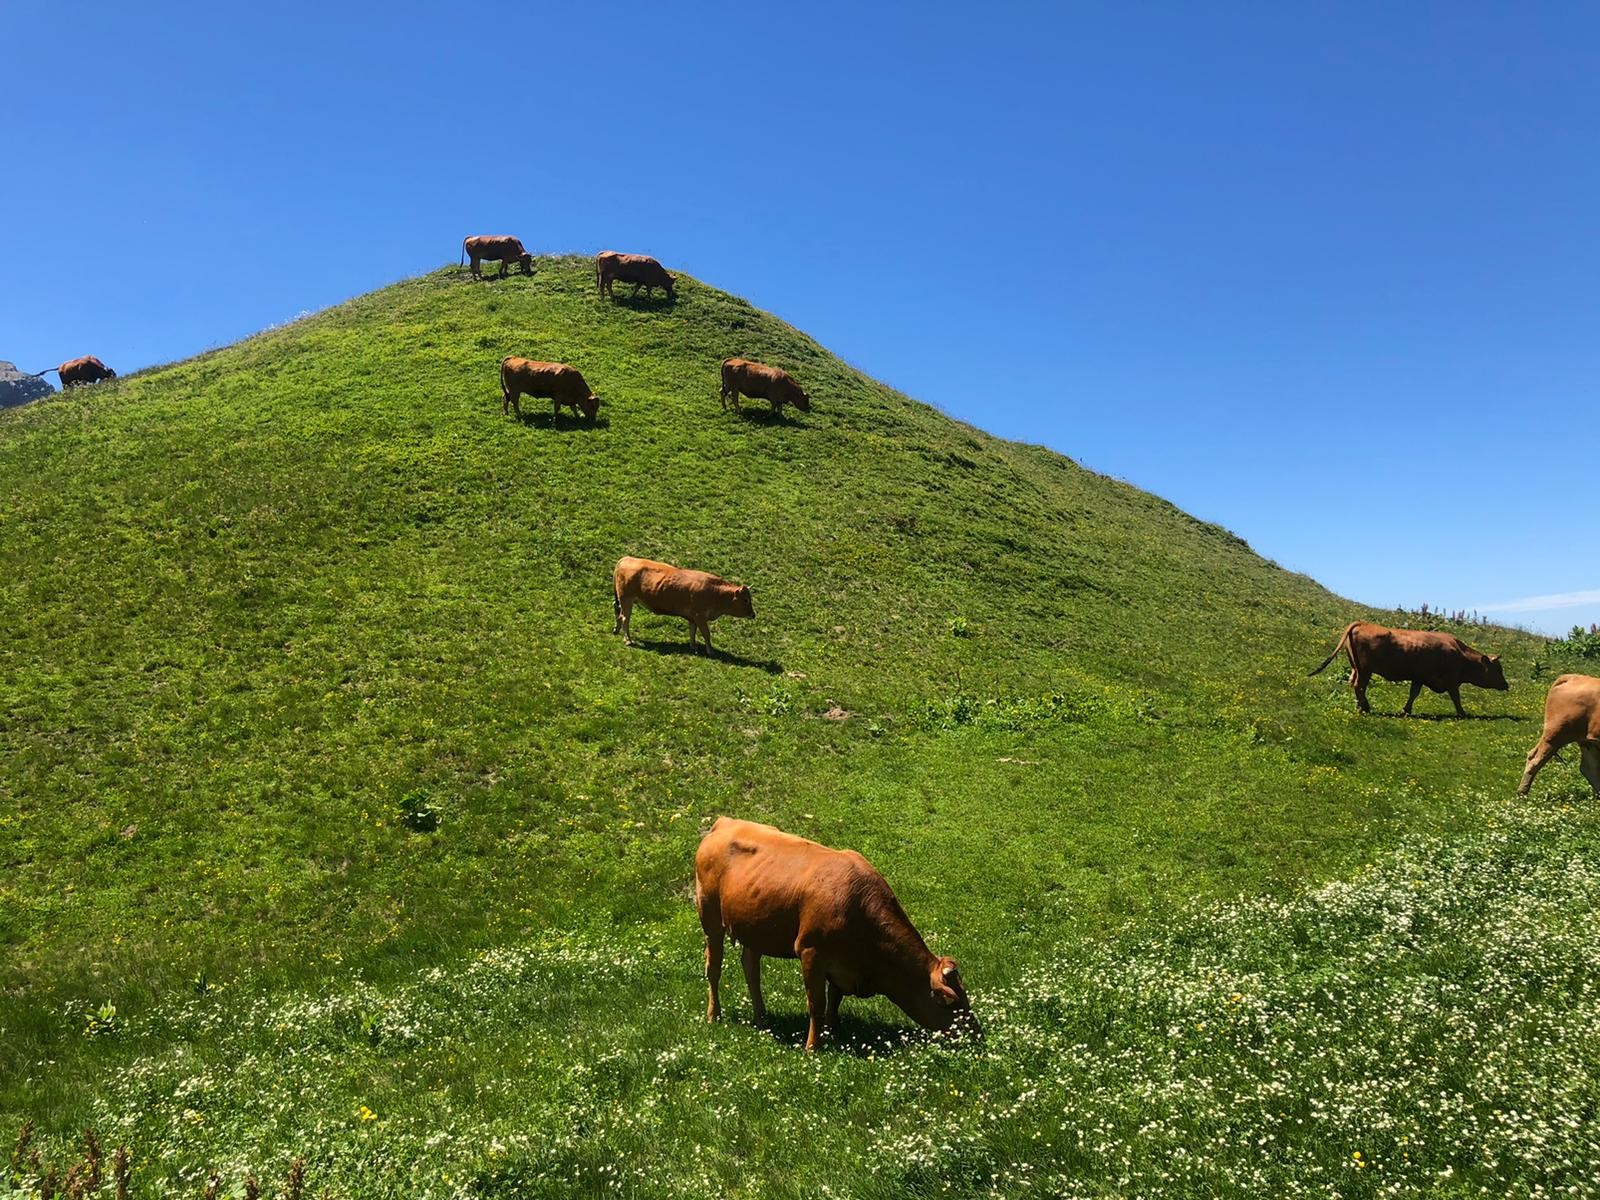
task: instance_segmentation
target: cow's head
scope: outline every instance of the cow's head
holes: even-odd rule
[[[752,595],[750,589],[747,585],[741,585],[736,588],[733,597],[733,606],[731,615],[747,619],[753,619],[754,615]]]
[[[811,406],[809,398],[803,389],[796,387],[794,392],[793,401],[798,409],[808,414],[811,410]]]
[[[924,1027],[941,1031],[954,1029],[975,1036],[981,1036],[981,1029],[972,1013],[970,1004],[956,961],[948,956],[934,959],[928,979],[928,999],[910,1014]]]
[[[592,420],[596,418],[601,402],[600,396],[591,392],[586,398],[578,401],[578,406],[585,416]]]
[[[667,296],[669,300],[675,300],[675,290],[673,277],[669,274],[663,272],[664,278],[664,285]]]
[[[524,252],[518,258],[519,266],[523,274],[532,275],[532,254]]]
[[[1496,655],[1489,655],[1483,665],[1483,677],[1481,685],[1494,690],[1509,690],[1509,685],[1504,675],[1500,657]]]

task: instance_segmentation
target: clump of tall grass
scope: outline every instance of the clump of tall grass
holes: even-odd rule
[[[12,1149],[4,1176],[0,1178],[0,1200],[91,1200],[109,1195],[115,1200],[131,1200],[133,1193],[133,1158],[126,1145],[118,1145],[111,1158],[109,1179],[105,1173],[104,1151],[100,1137],[92,1126],[83,1132],[81,1146],[73,1145],[63,1158],[49,1157],[34,1145],[34,1122],[24,1121]],[[225,1190],[222,1174],[213,1169],[206,1171],[201,1192],[202,1200],[217,1200],[225,1195],[230,1200],[261,1200],[265,1190],[256,1175],[248,1170],[237,1184]],[[306,1175],[304,1159],[297,1156],[289,1166],[282,1189],[276,1195],[275,1200],[304,1200]]]

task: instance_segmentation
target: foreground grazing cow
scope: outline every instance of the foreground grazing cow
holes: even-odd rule
[[[729,358],[722,363],[720,401],[725,412],[730,398],[738,411],[740,393],[753,399],[768,399],[774,413],[780,413],[784,404],[792,403],[803,412],[810,412],[810,399],[794,379],[785,371],[741,358]]]
[[[689,622],[691,651],[695,648],[697,631],[704,639],[707,652],[711,651],[709,622],[725,614],[751,620],[754,615],[750,588],[701,571],[681,569],[667,564],[634,557],[623,557],[614,568],[614,633],[621,631],[627,645],[633,645],[630,628],[631,611],[635,603],[641,603],[652,613],[682,617]]]
[[[553,421],[564,405],[581,412],[592,420],[596,418],[601,398],[591,391],[580,372],[568,365],[529,360],[513,356],[505,358],[500,365],[500,378],[503,395],[503,415],[514,407],[519,420],[522,415],[519,402],[522,395],[553,400]]]
[[[1554,681],[1547,696],[1543,730],[1539,741],[1528,754],[1526,768],[1518,788],[1519,795],[1527,795],[1538,772],[1546,762],[1565,746],[1576,743],[1581,747],[1580,769],[1600,800],[1600,678],[1565,673]]]
[[[95,356],[90,355],[77,358],[40,372],[40,376],[54,371],[58,372],[62,389],[89,384],[116,378],[116,373]]]
[[[757,1024],[766,1021],[759,971],[762,956],[799,959],[807,996],[809,1023],[806,1050],[815,1050],[823,1030],[835,1028],[841,997],[884,995],[925,1028],[944,1031],[961,1021],[980,1034],[955,959],[932,954],[884,879],[859,852],[832,849],[763,824],[720,816],[698,847],[695,860],[695,903],[706,938],[705,967],[709,990],[708,1021],[720,1018],[719,984],[725,934],[741,945],[743,966]]]
[[[1464,683],[1501,691],[1509,689],[1498,656],[1484,655],[1448,633],[1387,628],[1373,623],[1356,621],[1347,626],[1333,652],[1310,675],[1317,675],[1343,650],[1351,663],[1351,682],[1360,712],[1371,712],[1365,692],[1373,676],[1411,684],[1410,694],[1403,711],[1408,717],[1422,688],[1450,695],[1458,716],[1467,716],[1460,699],[1460,688]]]
[[[649,296],[657,286],[663,287],[669,300],[675,300],[674,280],[656,259],[648,256],[605,251],[598,255],[596,261],[597,284],[600,298],[613,297],[612,284],[618,281],[635,285],[633,295],[637,296],[639,287],[643,286]]]
[[[532,255],[526,251],[519,239],[509,236],[474,236],[464,239],[462,261],[471,258],[471,275],[481,278],[479,261],[492,261],[501,264],[497,278],[504,278],[511,263],[515,262],[523,274],[532,275]]]

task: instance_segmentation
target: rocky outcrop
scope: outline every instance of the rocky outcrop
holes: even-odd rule
[[[23,373],[10,362],[0,361],[0,409],[26,403],[52,393],[55,389],[43,377]]]

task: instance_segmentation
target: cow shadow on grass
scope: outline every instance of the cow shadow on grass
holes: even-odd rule
[[[735,410],[740,418],[748,423],[759,426],[800,427],[802,423],[797,419],[788,415],[785,409],[775,410],[763,402],[759,402],[759,408],[748,401]]]
[[[609,419],[602,413],[593,420],[580,415],[576,416],[564,411],[559,416],[554,416],[548,411],[535,411],[526,408],[519,419],[524,426],[547,429],[559,432],[592,432],[609,427]]]
[[[1482,721],[1522,722],[1532,719],[1526,716],[1515,714],[1496,714],[1468,713],[1464,715],[1458,715],[1454,713],[1412,713],[1409,717],[1401,711],[1377,713],[1373,715],[1404,720],[1415,720],[1435,722]]]
[[[634,311],[651,312],[667,311],[675,307],[677,300],[667,297],[664,293],[648,294],[642,291],[636,296],[620,290],[623,285],[619,285],[608,299],[617,306]]]
[[[842,1009],[836,1027],[825,1035],[819,1048],[823,1052],[841,1053],[860,1058],[879,1057],[927,1041],[930,1036],[924,1031],[871,1016],[853,1016]],[[802,1049],[809,1030],[809,1020],[804,1012],[776,1013],[769,1009],[765,1027],[756,1027],[780,1043]]]
[[[692,649],[686,640],[647,640],[636,636],[633,648],[646,650],[653,653],[666,656],[701,656],[705,652],[698,646]],[[774,660],[761,660],[751,659],[713,646],[709,654],[710,658],[738,666],[754,668],[770,674],[781,674],[784,668],[781,663]]]

